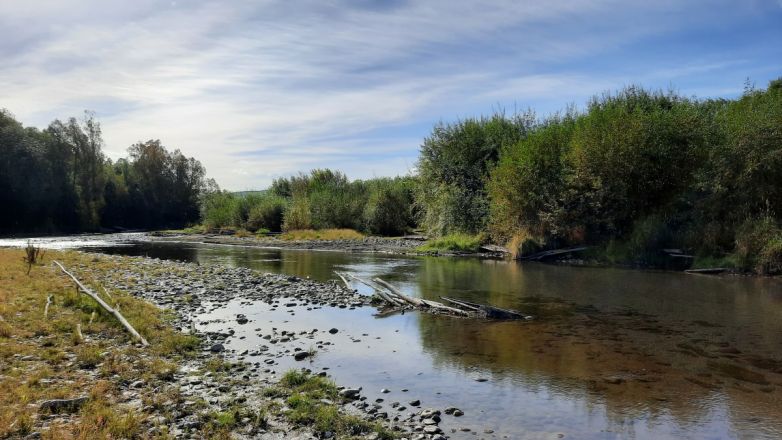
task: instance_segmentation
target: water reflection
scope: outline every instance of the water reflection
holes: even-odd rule
[[[364,277],[380,276],[410,293],[432,299],[445,295],[520,310],[540,317],[534,322],[491,322],[413,314],[376,320],[354,315],[335,318],[341,323],[348,320],[372,331],[387,332],[383,340],[401,340],[392,356],[396,371],[426,377],[414,383],[417,388],[448,394],[450,401],[441,396],[443,405],[459,401],[481,409],[480,419],[504,428],[513,438],[532,432],[544,434],[559,430],[583,438],[635,437],[640,438],[779,438],[782,434],[782,290],[779,280],[737,277],[719,278],[687,275],[679,273],[567,267],[462,258],[407,258],[389,255],[302,251],[174,243],[141,243],[131,247],[97,249],[104,252],[233,265],[324,280],[335,279],[334,270],[348,271]],[[388,359],[343,352],[333,354],[344,365],[360,364],[376,373]],[[296,314],[300,323],[331,319],[321,310],[319,315]],[[348,378],[374,384],[373,378],[346,367]],[[486,386],[472,380],[481,376],[490,380]],[[383,382],[403,379],[386,375]]]

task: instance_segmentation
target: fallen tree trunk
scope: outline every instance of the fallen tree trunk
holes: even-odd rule
[[[453,299],[453,298],[442,297],[440,298],[446,301],[479,312],[487,318],[494,319],[530,319],[530,317],[522,314],[514,310],[506,309],[502,309],[497,307],[474,303],[462,300]]]
[[[404,294],[393,286],[383,280],[379,278],[375,278],[371,280],[377,283],[386,288],[400,298],[406,302],[417,307],[428,307],[422,300],[415,298],[410,297]]]
[[[389,295],[383,291],[382,287],[373,284],[354,275],[348,273],[347,275],[351,278],[373,289],[378,296],[385,301],[391,305],[396,307],[405,305],[405,302],[401,300]]]
[[[333,272],[341,279],[348,290],[351,291],[352,289],[349,283],[345,277],[340,273],[336,271]]]
[[[119,311],[112,308],[106,303],[96,294],[79,281],[76,277],[66,270],[62,264],[57,261],[53,261],[63,272],[71,278],[82,291],[93,299],[105,310],[114,316],[128,331],[134,337],[140,341],[143,346],[149,346],[149,344],[145,338],[138,333]]]

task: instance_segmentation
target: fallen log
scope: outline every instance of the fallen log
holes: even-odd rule
[[[419,307],[427,307],[428,305],[421,300],[417,298],[410,297],[406,295],[385,281],[379,278],[374,278],[371,280],[377,283],[386,288],[400,298],[406,302],[414,306]]]
[[[402,306],[406,303],[400,299],[392,297],[383,291],[383,290],[380,286],[374,285],[356,276],[351,274],[346,274],[351,278],[361,283],[366,285],[374,290],[379,297],[388,303],[393,306]]]
[[[333,272],[343,281],[343,282],[348,290],[351,291],[352,289],[349,283],[345,277],[340,273],[336,271]]]
[[[590,248],[587,246],[579,246],[581,247],[576,247],[561,249],[550,250],[537,253],[532,255],[519,257],[518,260],[531,261],[543,261],[576,253],[580,253]]]
[[[493,253],[497,253],[510,254],[511,252],[510,250],[502,246],[487,244],[480,246],[480,250]]]
[[[726,272],[730,270],[729,268],[725,268],[719,267],[721,268],[709,268],[695,269],[691,269],[685,270],[685,273],[696,274],[718,274]]]
[[[140,341],[143,346],[148,346],[149,344],[145,338],[138,333],[119,311],[111,307],[106,303],[96,294],[79,281],[76,277],[66,270],[62,264],[55,260],[53,262],[67,275],[71,278],[82,291],[93,299],[105,310],[114,316],[128,331],[134,337]]]
[[[510,319],[514,320],[521,319],[531,319],[531,317],[510,309],[504,309],[492,306],[474,303],[462,300],[445,297],[441,297],[443,300],[475,311],[481,313],[484,317],[492,319]]]
[[[386,288],[405,301],[420,308],[427,308],[439,309],[443,311],[453,313],[464,316],[472,316],[469,312],[451,307],[445,305],[435,301],[426,300],[407,296],[390,284],[379,278],[375,278],[372,280]]]

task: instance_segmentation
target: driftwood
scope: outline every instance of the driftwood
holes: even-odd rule
[[[579,247],[573,247],[569,248],[552,250],[540,252],[532,255],[518,257],[519,260],[532,261],[544,261],[561,257],[577,253],[580,253],[590,248],[587,246],[581,246]]]
[[[383,288],[375,284],[373,284],[356,276],[351,274],[346,274],[351,278],[373,289],[378,296],[383,300],[392,305],[396,306],[400,306],[404,305],[404,301],[393,297],[384,292]]]
[[[510,250],[502,246],[487,244],[480,246],[480,250],[482,250],[488,252],[495,253],[510,254],[511,252]]]
[[[479,313],[487,318],[494,319],[531,319],[531,317],[520,313],[514,310],[497,308],[497,307],[479,304],[461,300],[445,297],[440,298],[446,301],[463,307]]]
[[[730,270],[729,268],[704,268],[702,269],[691,269],[685,270],[686,273],[695,274],[720,274],[726,272]]]
[[[48,317],[48,313],[50,306],[52,303],[53,296],[51,293],[49,296],[48,294],[47,300],[44,311],[44,319],[47,319]]]
[[[113,308],[106,303],[96,294],[79,281],[76,277],[66,270],[63,265],[57,261],[53,261],[61,270],[73,280],[82,291],[93,299],[105,310],[114,316],[128,331],[134,337],[140,341],[143,346],[148,346],[149,344],[144,337],[140,335],[118,310]]]
[[[351,291],[352,289],[349,283],[345,277],[340,273],[336,271],[334,273],[341,279],[348,290]]]
[[[368,286],[374,290],[379,298],[383,300],[389,308],[380,311],[376,316],[381,317],[389,316],[410,309],[420,310],[429,312],[476,318],[503,319],[528,319],[531,318],[515,311],[509,310],[447,298],[442,298],[461,308],[449,306],[436,301],[429,300],[408,296],[391,284],[379,278],[374,278],[370,281],[363,280],[357,276],[347,273],[346,276]]]
[[[390,291],[398,297],[404,301],[414,306],[419,307],[425,307],[427,306],[422,300],[415,298],[410,297],[404,294],[400,291],[385,281],[379,278],[374,278],[373,281],[376,282]]]

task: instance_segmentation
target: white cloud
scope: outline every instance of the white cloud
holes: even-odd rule
[[[509,1],[391,2],[384,8],[369,8],[362,2],[313,1],[307,2],[264,1],[245,3],[131,1],[127,2],[33,0],[0,4],[0,106],[8,108],[25,123],[43,126],[54,118],[80,114],[84,108],[95,109],[103,125],[109,152],[117,155],[135,141],[156,138],[201,160],[224,187],[235,189],[265,186],[275,176],[322,165],[343,168],[353,177],[403,173],[412,168],[420,138],[409,133],[389,138],[368,135],[374,130],[489,111],[491,105],[511,99],[522,105],[547,100],[563,104],[616,84],[600,73],[559,71],[557,65],[584,58],[675,26],[675,21],[651,19],[684,8],[679,2],[669,0],[649,5],[640,1],[631,7],[620,0],[527,2]]]

